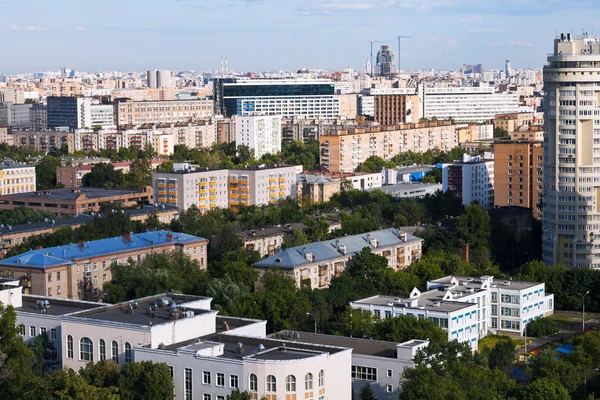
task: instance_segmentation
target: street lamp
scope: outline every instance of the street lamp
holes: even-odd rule
[[[585,332],[585,298],[589,293],[589,291],[583,294],[579,293],[578,293],[582,298],[583,303],[582,316],[582,331]]]
[[[314,320],[314,333],[317,334],[317,323],[316,316],[309,312],[307,312],[306,315],[311,316],[313,316]]]

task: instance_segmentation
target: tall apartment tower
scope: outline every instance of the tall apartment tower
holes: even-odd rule
[[[376,76],[389,76],[396,72],[396,66],[395,57],[394,53],[388,45],[382,45],[380,50],[378,51],[376,61]]]
[[[171,88],[171,72],[168,70],[147,70],[147,78],[148,88]]]
[[[564,264],[569,267],[578,267],[600,268],[600,180],[600,117],[597,116],[600,110],[600,44],[597,38],[588,35],[576,36],[561,34],[554,42],[553,52],[548,58],[548,63],[544,68],[544,101],[545,107],[543,224],[543,261],[550,265]]]
[[[282,133],[282,117],[279,115],[275,116],[271,115],[254,115],[250,116],[237,116],[235,121],[236,135],[236,146],[244,145],[248,146],[250,150],[254,150],[254,155],[256,159],[260,159],[264,154],[275,154],[281,151]]]
[[[159,87],[157,85],[157,77],[156,70],[148,70],[147,73],[147,82],[148,88],[152,88],[151,89]]]
[[[505,65],[505,78],[509,80],[512,75],[512,71],[511,62],[510,60],[506,60]]]

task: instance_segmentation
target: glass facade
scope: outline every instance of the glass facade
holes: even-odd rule
[[[51,96],[47,98],[47,123],[48,129],[55,129],[61,127],[69,127],[70,130],[78,129],[78,112],[77,108],[78,106],[76,97],[61,97]]]

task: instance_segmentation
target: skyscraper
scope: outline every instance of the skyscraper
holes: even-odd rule
[[[395,56],[389,45],[382,45],[380,50],[378,51],[376,59],[376,76],[383,76],[387,77],[396,72],[396,67]]]
[[[554,49],[544,69],[544,105],[545,119],[544,152],[543,240],[542,255],[544,262],[551,265],[563,264],[569,267],[581,267],[600,268],[600,180],[600,120],[597,116],[600,96],[600,45],[597,39],[586,34],[576,37],[569,34],[561,34],[554,42]]]
[[[508,79],[512,76],[512,72],[511,61],[507,59],[505,63],[505,78]]]
[[[147,84],[148,88],[157,88],[157,79],[156,70],[148,70],[147,73]]]
[[[171,72],[168,70],[147,70],[147,78],[148,88],[171,88]]]

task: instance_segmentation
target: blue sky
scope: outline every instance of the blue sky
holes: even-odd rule
[[[230,69],[243,71],[306,67],[311,68],[362,68],[369,54],[369,40],[383,40],[397,49],[396,35],[412,35],[403,43],[402,66],[443,69],[459,68],[463,63],[481,63],[487,68],[502,68],[505,59],[511,59],[514,68],[543,66],[556,32],[600,31],[600,0],[286,0],[0,0],[0,73],[57,70],[64,66],[80,70],[141,70],[153,68],[210,70],[220,68],[220,56],[228,56]]]

